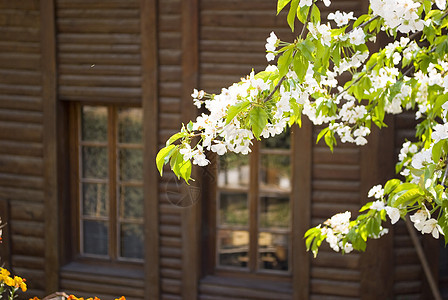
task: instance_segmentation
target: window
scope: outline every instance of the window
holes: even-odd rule
[[[255,143],[251,154],[247,156],[229,153],[219,158],[217,184],[217,194],[215,227],[216,240],[215,249],[215,266],[216,270],[240,271],[253,273],[282,274],[287,275],[291,273],[291,179],[292,169],[291,165],[290,134],[286,132],[274,138]]]
[[[73,108],[74,113],[75,133],[72,149],[75,153],[71,168],[77,172],[73,184],[76,196],[73,202],[76,207],[77,217],[74,224],[77,234],[77,247],[80,256],[117,261],[142,261],[143,257],[143,173],[142,112],[141,108],[110,105],[87,105],[75,104]]]

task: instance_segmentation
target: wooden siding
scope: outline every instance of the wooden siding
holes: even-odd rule
[[[394,227],[394,278],[394,284],[393,289],[395,299],[423,299],[424,291],[423,284],[425,280],[423,270],[416,251],[410,237],[409,233],[403,220],[400,220]],[[406,140],[415,140],[415,113],[405,113],[395,117],[395,158],[397,158],[403,142]]]
[[[160,147],[173,134],[180,129],[181,121],[182,58],[181,11],[182,0],[166,0],[158,7],[158,15],[159,71],[159,135]],[[181,215],[182,209],[176,205],[182,198],[179,182],[171,171],[165,169],[164,175],[161,179],[159,191],[159,214],[160,254],[159,258],[160,266],[160,299],[182,299],[182,242],[181,225],[182,227]]]
[[[136,0],[98,1],[82,0],[56,0],[57,64],[57,89],[59,101],[88,101],[92,103],[130,103],[141,104],[142,94],[142,72],[140,22],[140,1]],[[62,267],[60,274],[60,290],[86,297],[96,296],[106,299],[114,298],[123,295],[128,299],[143,299],[145,288],[143,271],[133,271],[118,273],[113,270],[99,268],[90,271],[87,265],[70,264]],[[96,270],[95,275],[87,275]]]
[[[28,295],[43,296],[45,288],[44,257],[44,223],[45,215],[44,208],[43,139],[43,126],[41,74],[40,15],[38,0],[13,1],[1,0],[0,5],[0,200],[9,202],[9,218],[8,229],[11,236],[7,241],[11,244],[2,246],[11,248],[11,257],[2,257],[2,261],[9,260],[13,272],[28,279],[29,287]]]

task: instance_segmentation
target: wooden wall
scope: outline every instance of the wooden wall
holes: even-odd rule
[[[0,2],[0,200],[9,202],[10,212],[10,220],[8,226],[11,235],[9,241],[11,245],[1,245],[1,247],[11,247],[11,257],[2,257],[2,261],[9,259],[12,264],[13,272],[28,279],[30,294],[42,295],[45,288],[44,257],[44,221],[45,217],[44,198],[44,193],[43,126],[43,112],[41,54],[42,47],[40,43],[40,2],[36,0],[12,1],[4,0]]]
[[[155,174],[150,183],[154,196],[149,200],[155,208],[146,210],[156,215],[156,234],[149,236],[148,245],[155,245],[160,255],[149,257],[145,269],[147,281],[141,276],[116,279],[123,274],[116,274],[109,277],[88,275],[76,266],[63,268],[58,279],[46,276],[55,270],[49,270],[45,250],[61,244],[48,233],[48,220],[53,216],[48,203],[48,182],[56,176],[48,174],[51,153],[44,149],[50,143],[44,134],[45,91],[44,76],[42,33],[55,31],[57,74],[55,92],[59,101],[84,101],[140,103],[153,88],[159,100],[149,109],[153,113],[151,122],[156,122],[158,130],[150,140],[161,147],[169,136],[178,130],[182,121],[194,112],[188,96],[197,78],[197,87],[216,93],[252,70],[262,70],[266,65],[264,43],[271,30],[284,39],[292,37],[283,16],[275,17],[275,0],[202,0],[170,0],[158,1],[156,17],[148,21],[142,12],[148,0],[123,0],[103,1],[81,0],[54,0],[55,29],[43,28],[41,5],[39,0],[0,1],[0,207],[9,207],[9,211],[0,215],[9,215],[9,238],[10,256],[13,271],[28,279],[30,296],[47,294],[46,286],[56,285],[61,289],[81,295],[96,295],[106,299],[125,293],[129,299],[152,299],[156,295],[166,300],[184,299],[187,292],[197,293],[199,299],[229,299],[251,295],[251,299],[273,299],[273,294],[243,287],[232,287],[225,282],[205,281],[195,287],[200,265],[188,262],[190,253],[184,251],[191,242],[187,233],[189,206],[185,201],[184,187],[168,170],[160,180]],[[378,183],[369,173],[365,151],[351,145],[340,145],[332,155],[324,145],[314,143],[319,127],[310,131],[313,141],[309,143],[312,160],[311,209],[308,222],[313,226],[335,213],[350,209],[354,213],[365,200],[366,186]],[[317,259],[308,260],[310,299],[370,299],[363,291],[366,283],[365,256],[356,253],[342,256],[324,246]],[[395,264],[391,272],[394,278],[393,294],[396,298],[418,299],[423,291],[422,271],[404,227],[399,225],[393,235],[393,251]],[[157,73],[153,87],[146,86],[144,48],[149,40],[142,34],[147,22],[153,22],[157,35],[157,55],[152,55],[159,65],[148,72]],[[411,134],[409,117],[403,117],[396,120],[396,141]],[[333,1],[331,8],[358,11],[366,8],[362,1]],[[193,34],[187,31],[195,25],[188,22],[198,22],[198,40],[188,40]],[[287,299],[293,296],[290,286],[277,296]],[[198,18],[184,7],[191,4],[198,10]],[[186,60],[197,55],[197,67]]]

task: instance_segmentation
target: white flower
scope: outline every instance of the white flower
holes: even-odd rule
[[[393,207],[387,206],[385,208],[387,214],[391,220],[391,223],[394,224],[400,219],[400,213],[399,209]]]
[[[378,200],[376,201],[375,201],[371,204],[370,209],[373,210],[381,211],[381,210],[385,209],[385,205],[383,201],[382,200]]]
[[[344,246],[344,253],[348,254],[349,253],[352,251],[353,251],[353,247],[352,244],[347,242]]]
[[[211,146],[211,151],[215,152],[219,155],[222,155],[226,153],[227,151],[227,149],[224,143],[215,141],[217,143]]]
[[[435,2],[437,6],[440,10],[445,10],[446,6],[446,0],[435,0]]]
[[[190,160],[193,156],[195,153],[195,152],[191,147],[189,144],[185,144],[184,147],[179,150],[180,154],[184,155],[183,156],[184,161]]]
[[[423,222],[430,217],[430,214],[426,207],[423,208],[425,209],[421,209],[417,211],[414,215],[410,216],[410,220],[414,223],[414,227],[415,225]]]
[[[327,19],[329,20],[333,20],[336,22],[337,26],[341,27],[347,24],[348,24],[349,20],[353,20],[357,19],[353,16],[353,12],[348,13],[342,12],[342,13],[338,10],[334,13],[329,13]]]
[[[311,6],[312,4],[312,0],[300,0],[299,5],[301,7],[307,6]]]
[[[354,45],[359,45],[364,43],[365,41],[365,34],[361,27],[360,29],[359,27],[350,32],[349,34],[349,38],[350,42]]]
[[[448,123],[444,123],[446,124],[438,124],[435,126],[434,127],[434,132],[432,133],[432,137],[435,143],[436,143],[441,140],[446,139],[448,138]]]
[[[431,149],[427,149],[417,153],[413,156],[411,164],[413,168],[419,169],[423,168],[427,163],[431,163],[432,161],[432,153]]]
[[[329,0],[323,0],[324,5],[327,7],[329,7],[331,5],[331,1]]]
[[[275,58],[275,54],[274,54],[270,52],[266,54],[266,58],[268,62],[271,61],[273,61]]]
[[[384,190],[383,190],[381,185],[377,185],[375,186],[374,186],[369,190],[368,195],[369,198],[375,196],[376,199],[380,199],[383,195],[384,194]]]

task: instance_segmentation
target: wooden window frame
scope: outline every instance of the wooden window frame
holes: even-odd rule
[[[200,278],[206,281],[210,278],[219,277],[238,280],[240,278],[246,278],[254,281],[254,286],[258,286],[256,282],[267,280],[275,285],[276,281],[279,285],[278,289],[284,291],[284,284],[300,283],[290,287],[293,299],[307,299],[309,288],[310,254],[305,251],[302,237],[311,224],[310,212],[311,208],[311,184],[312,140],[312,125],[308,122],[304,122],[301,129],[294,125],[291,131],[291,142],[290,155],[292,172],[291,177],[292,184],[290,194],[291,220],[289,264],[290,273],[285,273],[274,271],[251,272],[217,267],[216,254],[217,241],[216,228],[216,215],[218,190],[216,181],[217,175],[217,154],[210,155],[211,164],[202,176],[203,192],[203,201],[201,217],[201,225],[202,247],[207,250],[203,252],[201,263],[201,271]],[[258,160],[258,155],[252,155],[251,159]],[[251,234],[253,239],[257,239],[258,235]],[[258,220],[251,220],[256,226]],[[258,151],[255,146],[252,153]],[[258,173],[251,175],[258,177]],[[253,249],[255,256],[257,250]],[[252,260],[256,264],[258,260]],[[257,183],[258,179],[252,181]],[[253,198],[259,195],[252,195]]]
[[[115,103],[69,102],[69,120],[71,129],[69,145],[70,151],[70,210],[72,214],[70,225],[72,236],[72,244],[74,251],[72,261],[84,263],[93,263],[108,266],[120,266],[124,265],[135,266],[141,266],[144,262],[144,258],[140,259],[121,257],[119,254],[120,251],[119,228],[121,220],[118,214],[118,200],[117,195],[120,184],[117,171],[119,168],[118,152],[120,148],[125,148],[144,149],[143,144],[129,144],[123,147],[118,141],[118,110],[121,108],[142,108],[138,105]],[[80,150],[83,145],[91,145],[105,144],[108,149],[108,176],[106,181],[108,188],[109,213],[107,218],[108,224],[108,255],[83,254],[82,220],[86,218],[81,215],[81,203],[82,183],[86,181],[81,178],[82,164]],[[107,141],[103,142],[87,142],[81,140],[81,110],[83,105],[107,107],[108,123]],[[142,178],[141,183],[129,182],[124,184],[144,186]],[[144,227],[144,218],[140,222]]]

